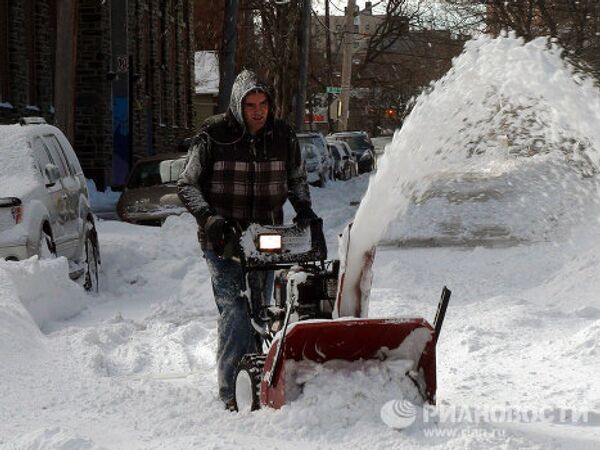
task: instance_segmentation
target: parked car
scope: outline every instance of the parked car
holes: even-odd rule
[[[367,133],[362,131],[350,131],[346,132],[334,133],[327,137],[346,142],[352,150],[353,154],[357,161],[359,166],[359,173],[371,172],[376,169],[376,157],[374,151],[374,147]]]
[[[349,145],[344,141],[336,141],[341,144],[344,149],[345,152],[348,156],[351,163],[352,173],[352,177],[354,177],[358,176],[359,172],[359,167],[358,162],[355,157]]]
[[[322,187],[326,182],[326,176],[323,167],[321,154],[315,145],[308,143],[301,145],[302,163],[307,174],[307,181],[311,184]]]
[[[328,142],[328,144],[334,163],[333,168],[333,178],[340,180],[348,180],[354,176],[355,168],[355,163],[351,156],[350,151],[346,149],[344,142],[332,140]]]
[[[76,155],[68,140],[58,128],[48,125],[43,118],[24,118],[16,125],[0,125],[0,257],[9,260],[18,261],[37,255],[41,258],[65,256],[69,263],[70,278],[79,280],[86,290],[97,292],[100,255],[96,228],[83,171]]]
[[[186,153],[163,154],[145,158],[137,162],[130,173],[126,187],[119,199],[117,206],[117,212],[121,220],[130,223],[145,225],[155,225],[160,226],[168,216],[181,214],[187,210],[179,200],[176,183],[185,166],[186,158]]]
[[[314,146],[319,158],[318,170],[318,179],[315,181],[308,181],[314,184],[321,186],[325,184],[327,180],[331,178],[333,164],[329,156],[326,140],[322,134],[318,132],[307,132],[303,133],[297,133],[297,136],[301,150],[308,145]],[[311,162],[310,167],[314,166],[314,162]],[[314,175],[308,177],[314,180]]]

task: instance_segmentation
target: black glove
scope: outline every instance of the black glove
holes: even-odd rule
[[[320,219],[309,206],[308,208],[304,208],[298,211],[296,216],[293,220],[299,227],[304,228],[308,227],[313,220]]]
[[[221,215],[212,215],[207,218],[204,227],[207,241],[210,243],[215,253],[219,256],[222,256],[228,236],[228,230],[227,221]]]

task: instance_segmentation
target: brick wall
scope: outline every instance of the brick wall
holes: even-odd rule
[[[193,131],[191,95],[192,83],[192,4],[190,0],[169,1],[151,0],[139,0],[130,2],[130,29],[137,38],[130,40],[131,52],[134,56],[134,71],[138,77],[134,85],[134,159],[151,154],[174,151],[180,141],[191,135]]]
[[[26,1],[9,1],[7,11],[8,37],[8,79],[9,91],[7,97],[2,99],[2,106],[0,106],[0,123],[14,123],[22,116],[42,116],[49,122],[53,122],[53,69],[54,27],[48,25],[51,17],[50,0],[37,0],[29,4],[34,10],[26,13]],[[29,66],[27,47],[27,38],[25,18],[27,14],[31,14],[34,19],[30,28],[34,45],[34,57],[33,66],[35,70],[35,78],[32,86],[29,75]],[[34,101],[30,101],[29,94],[31,86],[35,95]],[[8,102],[13,107],[6,107]]]
[[[111,114],[111,97],[110,82],[107,77],[110,67],[110,35],[107,31],[109,27],[110,9],[110,2],[84,1],[79,4],[79,25],[77,47],[76,93],[75,100],[75,138],[74,147],[87,177],[93,179],[101,190],[109,179],[112,160],[112,133],[108,131],[112,125]]]
[[[174,151],[180,141],[191,135],[191,38],[191,2],[187,0],[128,0],[128,41],[130,89],[132,163],[145,156]],[[76,129],[76,148],[87,176],[93,178],[100,189],[110,184],[113,152],[112,95],[110,74],[116,71],[111,62],[110,0],[103,3],[93,0],[81,0],[78,44]]]

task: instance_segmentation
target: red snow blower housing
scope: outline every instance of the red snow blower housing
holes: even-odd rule
[[[247,288],[247,276],[250,272],[275,270],[274,305],[258,305],[248,288],[242,294],[249,303],[252,325],[263,344],[264,354],[246,354],[239,363],[235,381],[235,400],[238,411],[250,411],[266,406],[278,409],[298,395],[299,389],[293,378],[294,362],[308,361],[318,363],[334,360],[346,361],[399,359],[413,361],[405,375],[414,382],[424,402],[435,404],[436,384],[436,344],[450,296],[450,291],[444,287],[433,327],[424,318],[400,318],[374,319],[359,317],[345,317],[333,319],[341,297],[337,294],[343,289],[344,273],[340,274],[340,261],[326,261],[326,246],[322,231],[322,222],[319,218],[303,229],[297,226],[267,226],[251,225],[240,237],[240,260]],[[362,289],[367,283],[370,290],[370,269],[374,254],[373,250],[365,261],[362,273],[369,283],[361,282]],[[342,261],[342,272],[347,268],[347,261]],[[349,227],[344,234],[349,240]]]

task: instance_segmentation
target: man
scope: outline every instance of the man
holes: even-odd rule
[[[232,227],[242,232],[251,222],[266,225],[282,224],[283,220],[283,205],[288,198],[297,213],[296,221],[306,223],[317,217],[311,208],[311,202],[305,172],[302,167],[300,151],[295,132],[282,121],[274,118],[271,96],[267,87],[253,72],[247,70],[240,73],[234,82],[229,109],[226,113],[208,118],[195,138],[189,153],[187,163],[178,183],[179,197],[198,222],[200,243],[211,277],[214,297],[219,311],[217,363],[218,367],[219,395],[228,409],[233,409],[234,379],[237,365],[244,354],[259,351],[258,344],[250,322],[247,304],[240,295],[242,276],[240,265],[232,259],[221,258]],[[250,283],[254,290],[261,290],[263,303],[270,300],[270,280],[253,273]]]

